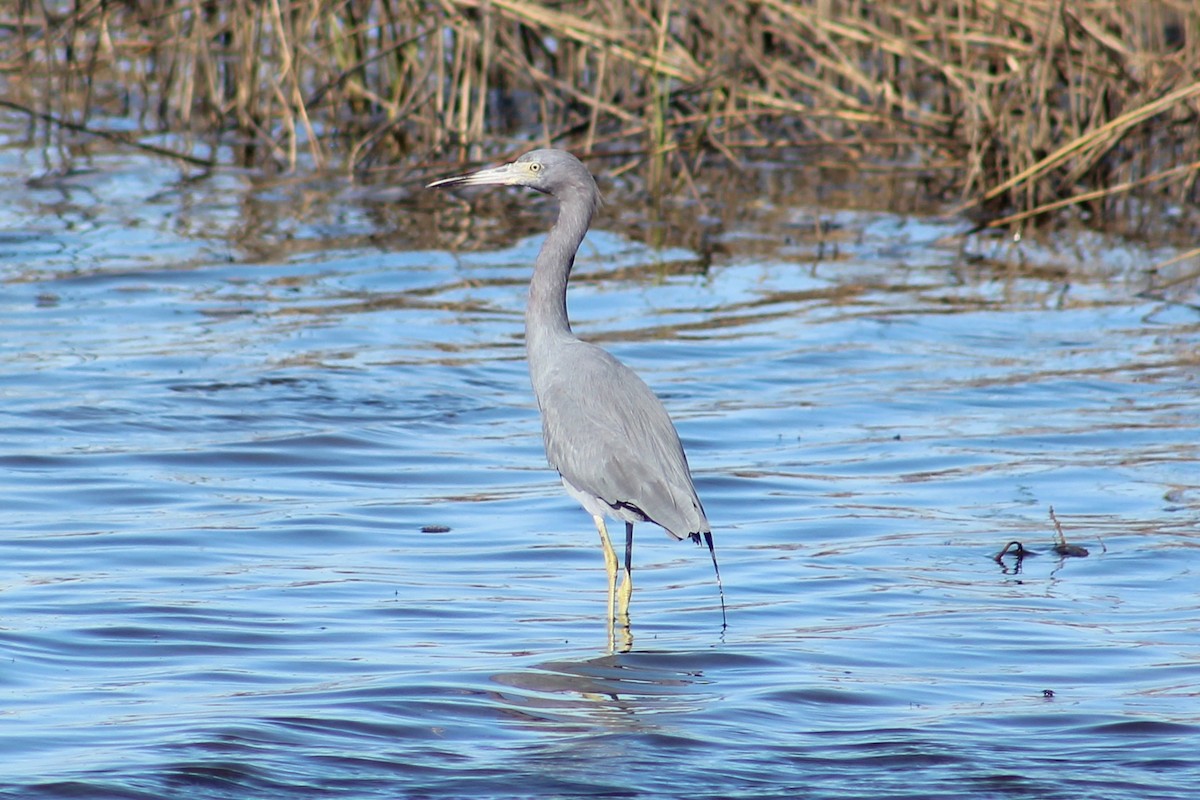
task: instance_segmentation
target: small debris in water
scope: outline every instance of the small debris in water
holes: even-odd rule
[[[1047,699],[1051,699],[1055,697],[1054,691],[1050,689],[1043,689],[1042,694],[1043,698]]]
[[[1050,517],[1055,529],[1057,542],[1052,546],[1051,551],[1057,555],[1064,557],[1085,557],[1090,554],[1086,547],[1071,544],[1067,542],[1061,525],[1056,516],[1052,506],[1048,509]],[[1002,559],[1006,556],[1011,555],[1016,557],[1018,563],[1027,556],[1037,556],[1038,552],[1027,548],[1019,541],[1011,541],[998,553],[992,559],[998,563],[1002,563]]]
[[[1025,557],[1038,555],[1038,552],[1025,548],[1021,542],[1017,541],[1011,541],[998,553],[993,557],[995,561],[1000,562],[1004,556],[1011,554],[1016,556],[1019,561]]]
[[[421,533],[447,533],[452,529],[448,526],[444,525],[426,525],[421,527]]]
[[[1058,541],[1052,549],[1056,554],[1066,557],[1086,557],[1089,553],[1087,549],[1081,546],[1069,544],[1065,538],[1062,527],[1055,514],[1053,507],[1049,506],[1049,516],[1055,528],[1057,539]]]

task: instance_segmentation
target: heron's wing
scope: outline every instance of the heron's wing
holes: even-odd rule
[[[576,340],[563,347],[553,363],[531,374],[542,416],[544,439],[549,462],[573,488],[598,498],[613,509],[634,509],[678,538],[710,530],[694,488],[685,455],[675,429],[663,405],[639,376],[604,350]]]

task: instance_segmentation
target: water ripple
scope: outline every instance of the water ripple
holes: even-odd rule
[[[0,261],[0,387],[4,613],[0,620],[0,798],[609,797],[1072,798],[1185,800],[1200,790],[1192,744],[1200,730],[1195,574],[1200,571],[1195,384],[1200,322],[1194,307],[1135,296],[1140,261],[1129,244],[1080,265],[1026,242],[1017,267],[992,240],[935,246],[952,224],[856,212],[829,213],[844,238],[826,261],[800,235],[763,255],[770,233],[731,221],[720,259],[707,264],[683,249],[655,251],[611,231],[588,237],[571,300],[577,330],[629,360],[662,395],[677,421],[717,536],[730,619],[724,631],[707,552],[639,527],[630,650],[608,654],[603,626],[604,576],[591,524],[545,467],[520,344],[520,315],[536,236],[502,250],[451,255],[424,244],[384,253],[369,235],[376,225],[438,228],[419,204],[396,211],[341,208],[336,219],[280,219],[288,234],[255,242],[241,215],[288,207],[286,197],[231,198],[249,188],[230,175],[176,186],[168,172],[111,161],[122,192],[111,206],[10,180]],[[1050,505],[1069,543],[1088,548],[1086,559],[1058,556]],[[1038,555],[993,559],[1012,540]],[[187,221],[171,217],[180,194],[189,195]]]

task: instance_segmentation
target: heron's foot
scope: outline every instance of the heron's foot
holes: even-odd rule
[[[626,573],[617,592],[618,596],[617,609],[617,619],[628,628],[630,616],[629,613],[633,587],[632,582],[631,575]]]
[[[618,652],[623,653],[631,652],[633,645],[633,636],[631,627],[626,619],[626,623],[621,626],[619,634],[617,638],[615,649],[610,646],[610,652],[614,653]]]

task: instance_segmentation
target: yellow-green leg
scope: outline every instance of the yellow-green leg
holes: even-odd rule
[[[622,652],[628,652],[632,646],[632,637],[630,624],[629,609],[632,592],[632,571],[631,567],[633,528],[632,523],[626,523],[626,540],[624,564],[624,577],[620,588],[619,599],[617,588],[618,558],[612,544],[603,518],[595,515],[594,520],[601,539],[608,581],[607,602],[607,634],[609,650],[613,653],[615,646],[615,630],[617,619],[621,621],[622,635]]]
[[[618,613],[624,625],[628,627],[630,623],[629,610],[633,587],[632,582],[632,568],[631,564],[633,540],[633,526],[632,522],[626,522],[626,540],[624,564],[624,577],[621,588]]]
[[[608,581],[607,605],[610,634],[611,639],[611,627],[614,618],[616,590],[616,582],[618,567],[618,560],[607,531],[604,519],[600,516],[594,516],[594,520],[601,539]]]

